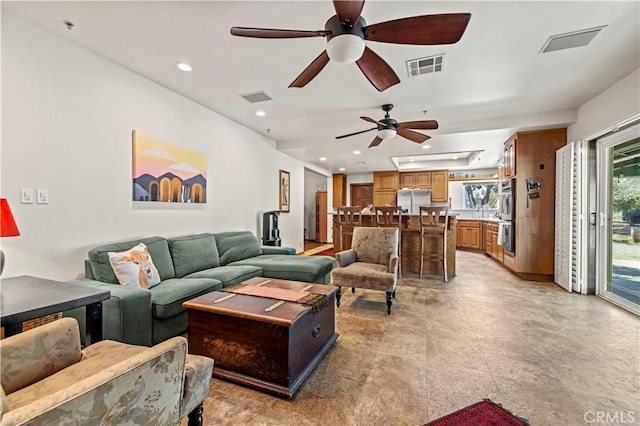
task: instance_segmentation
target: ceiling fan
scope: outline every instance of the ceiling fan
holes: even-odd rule
[[[392,138],[397,134],[416,143],[423,143],[431,137],[409,129],[428,129],[432,130],[438,128],[438,123],[434,120],[427,120],[404,122],[399,123],[394,119],[390,118],[389,111],[393,108],[393,104],[386,104],[381,107],[385,113],[385,117],[378,121],[368,117],[361,116],[360,118],[366,121],[377,124],[373,128],[336,137],[336,139],[340,139],[375,130],[378,130],[377,135],[370,144],[369,148],[377,146],[384,140]]]
[[[370,25],[360,15],[366,0],[339,1],[334,0],[333,3],[336,14],[326,22],[325,29],[312,31],[302,30],[273,29],[242,27],[231,27],[231,35],[258,38],[280,38],[327,37],[327,47],[288,87],[303,87],[319,74],[330,60],[340,63],[356,63],[362,72],[374,87],[381,92],[401,81],[389,64],[365,45],[365,40],[398,44],[425,45],[453,44],[460,40],[471,17],[470,13],[461,13],[426,15],[403,18]]]

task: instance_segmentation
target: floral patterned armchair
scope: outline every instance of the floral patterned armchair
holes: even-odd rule
[[[332,283],[339,288],[336,294],[336,303],[339,308],[342,293],[341,286],[351,287],[355,293],[355,288],[361,288],[384,291],[386,292],[387,314],[391,313],[392,300],[395,296],[398,271],[398,250],[399,232],[398,228],[354,227],[352,249],[336,253],[338,267],[332,271]]]
[[[1,383],[0,426],[17,425],[176,425],[189,412],[189,425],[202,425],[202,403],[209,392],[213,363],[213,359],[187,354],[187,341],[182,337],[175,337],[151,347],[130,345],[108,340],[99,342],[81,350],[78,323],[74,318],[64,318],[25,332],[0,340],[0,374]]]

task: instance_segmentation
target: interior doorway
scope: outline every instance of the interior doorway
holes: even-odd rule
[[[373,204],[373,183],[355,183],[350,185],[350,206],[357,206],[366,207]]]
[[[596,218],[597,235],[596,242],[596,290],[599,295],[640,315],[640,123],[598,140],[597,151],[597,181],[599,182]]]

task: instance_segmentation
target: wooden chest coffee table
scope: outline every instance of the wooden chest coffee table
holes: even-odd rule
[[[335,332],[335,286],[257,277],[249,280],[235,287],[213,292],[185,302],[183,306],[188,309],[189,321],[188,341],[190,353],[208,356],[214,359],[214,376],[265,390],[281,396],[292,397],[339,336]]]

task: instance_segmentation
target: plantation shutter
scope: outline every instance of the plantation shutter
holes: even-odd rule
[[[584,293],[586,289],[583,285],[583,269],[586,250],[582,243],[586,233],[583,211],[585,207],[584,202],[585,198],[582,172],[584,153],[584,145],[580,142],[573,142],[563,147],[556,152],[556,189],[555,212],[555,246],[554,281],[567,290]]]

